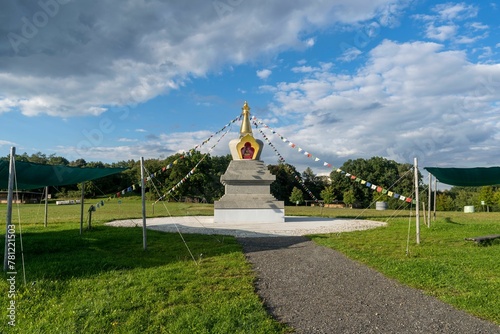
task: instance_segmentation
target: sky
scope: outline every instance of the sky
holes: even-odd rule
[[[132,159],[162,158],[197,147],[201,152],[216,155],[229,155],[228,142],[239,135],[240,121],[232,122],[241,114],[243,103],[247,101],[259,127],[254,127],[254,136],[266,143],[261,159],[267,164],[277,164],[279,154],[300,172],[309,166],[318,175],[332,171],[324,162],[338,168],[349,159],[383,157],[401,163],[413,163],[416,157],[420,167],[487,167],[500,165],[500,4],[494,1],[356,0],[282,0],[266,1],[232,0],[209,1],[205,0],[116,0],[94,1],[68,0],[0,1],[0,156],[7,156],[14,145],[18,154],[42,152],[75,160],[114,162]],[[273,146],[264,140],[261,130]]]

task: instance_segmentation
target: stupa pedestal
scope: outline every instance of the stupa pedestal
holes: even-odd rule
[[[249,117],[249,107],[245,101],[242,114],[243,119],[240,131],[240,138],[232,140],[229,145],[233,160],[230,163],[224,175],[221,176],[221,182],[225,187],[225,195],[214,203],[214,223],[221,223],[229,222],[234,223],[284,223],[284,202],[276,199],[270,192],[270,185],[277,178],[269,172],[263,161],[259,160],[263,145],[262,141],[255,139],[252,133]]]
[[[234,160],[231,161],[225,174],[221,176],[221,181],[225,186],[225,195],[218,201],[214,202],[214,223],[221,223],[228,222],[237,223],[284,223],[284,202],[276,200],[270,193],[270,186],[276,177],[270,173],[264,163],[258,160]]]

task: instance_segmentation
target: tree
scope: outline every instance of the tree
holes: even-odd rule
[[[454,203],[455,210],[459,210],[465,206],[472,205],[472,193],[465,190],[465,189],[461,189],[455,194]]]
[[[436,209],[439,211],[449,211],[453,210],[454,206],[453,200],[451,197],[444,193],[440,194],[437,194],[436,203]]]
[[[65,165],[65,166],[69,165],[69,161],[65,158],[60,156],[55,156],[55,154],[51,154],[48,158],[48,164],[55,165]]]
[[[328,186],[323,189],[320,194],[321,198],[323,199],[325,204],[331,204],[336,198],[334,191],[334,189],[332,186]]]
[[[356,199],[354,192],[352,189],[350,189],[343,193],[343,195],[344,203],[352,208],[352,205],[355,203]]]
[[[303,193],[299,188],[295,187],[294,187],[289,198],[291,202],[296,204],[296,205],[300,204],[304,202]]]
[[[380,195],[365,185],[354,180],[363,180],[397,193],[407,196],[413,193],[413,173],[410,172],[413,167],[409,164],[399,164],[394,161],[379,157],[373,157],[367,160],[363,159],[349,160],[345,162],[341,168],[343,172],[332,171],[330,176],[336,195],[340,197],[351,188],[356,199],[365,207],[374,201],[374,194]],[[388,201],[389,207],[394,208],[400,204],[398,200],[386,197]],[[419,172],[419,184],[423,178]]]
[[[294,166],[290,165],[286,163],[280,163],[277,165],[268,165],[268,169],[270,173],[276,176],[276,180],[272,183],[270,187],[272,195],[277,199],[285,202],[285,205],[290,205],[289,195],[290,195],[294,187],[300,186],[298,182],[295,177],[299,175]]]
[[[87,163],[84,158],[80,158],[70,163],[71,166],[81,167],[86,166]]]
[[[494,200],[494,195],[493,188],[490,186],[483,186],[480,191],[479,194],[479,199],[480,203],[479,204],[483,205],[483,201],[487,208],[488,213],[489,211],[489,207],[493,205],[495,201]]]
[[[88,181],[83,183],[84,185],[84,193],[85,197],[95,198],[99,191],[99,190],[92,181]],[[82,188],[82,183],[79,183],[77,186],[79,191],[81,192]]]
[[[500,205],[500,191],[497,190],[494,194],[494,203],[496,207],[499,207]]]
[[[321,190],[325,187],[325,183],[323,178],[316,175],[310,167],[307,167],[305,171],[302,174],[302,179],[304,183],[304,184],[311,193],[316,197],[322,196],[320,194]]]

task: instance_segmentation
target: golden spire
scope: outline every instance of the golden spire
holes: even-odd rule
[[[244,137],[245,135],[249,135],[253,136],[250,120],[249,115],[250,117],[250,107],[249,107],[247,102],[245,101],[243,106],[242,109],[243,110],[242,114],[243,118],[240,130],[240,138]]]

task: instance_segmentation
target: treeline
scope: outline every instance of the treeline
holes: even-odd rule
[[[500,211],[500,188],[499,184],[494,186],[472,187],[454,187],[449,190],[438,193],[436,199],[436,209],[440,211],[463,211],[465,206],[474,206],[476,211]]]
[[[194,151],[189,154],[176,154],[164,159],[145,159],[146,176],[154,174],[152,181],[147,183],[146,193],[149,200],[155,200],[165,194],[170,193],[164,200],[175,201],[183,201],[189,199],[194,201],[212,203],[224,195],[224,187],[220,182],[220,178],[225,172],[231,160],[231,156],[213,156]],[[276,176],[276,180],[271,186],[271,192],[277,199],[285,201],[286,205],[304,204],[305,201],[331,203],[341,202],[350,207],[375,207],[375,201],[386,201],[391,209],[399,208],[404,203],[400,200],[389,197],[371,189],[365,185],[354,181],[344,173],[338,173],[335,168],[329,175],[316,175],[310,167],[300,173],[293,165],[279,162],[275,164],[268,164],[269,171]],[[140,161],[133,160],[121,161],[115,163],[87,162],[83,159],[72,161],[60,156],[38,153],[30,155],[26,153],[16,156],[16,160],[45,164],[51,164],[82,167],[127,167],[124,172],[85,183],[85,197],[99,197],[112,196],[118,193],[122,196],[138,196],[141,190],[137,187],[130,192],[130,187],[140,182]],[[347,160],[340,169],[393,192],[409,197],[414,197],[414,175],[411,164],[403,164],[380,157],[373,157],[369,159]],[[486,208],[492,211],[500,211],[500,191],[497,186],[474,188],[454,187],[450,190],[438,193],[436,199],[436,210],[451,211],[462,211],[464,206],[473,205],[478,209]],[[81,192],[81,184],[50,189],[53,198],[79,197]],[[418,173],[421,202],[428,203],[428,187],[422,181],[422,175]],[[175,191],[168,192],[176,185]],[[122,195],[122,190],[128,190]],[[179,183],[183,178],[185,182]]]

